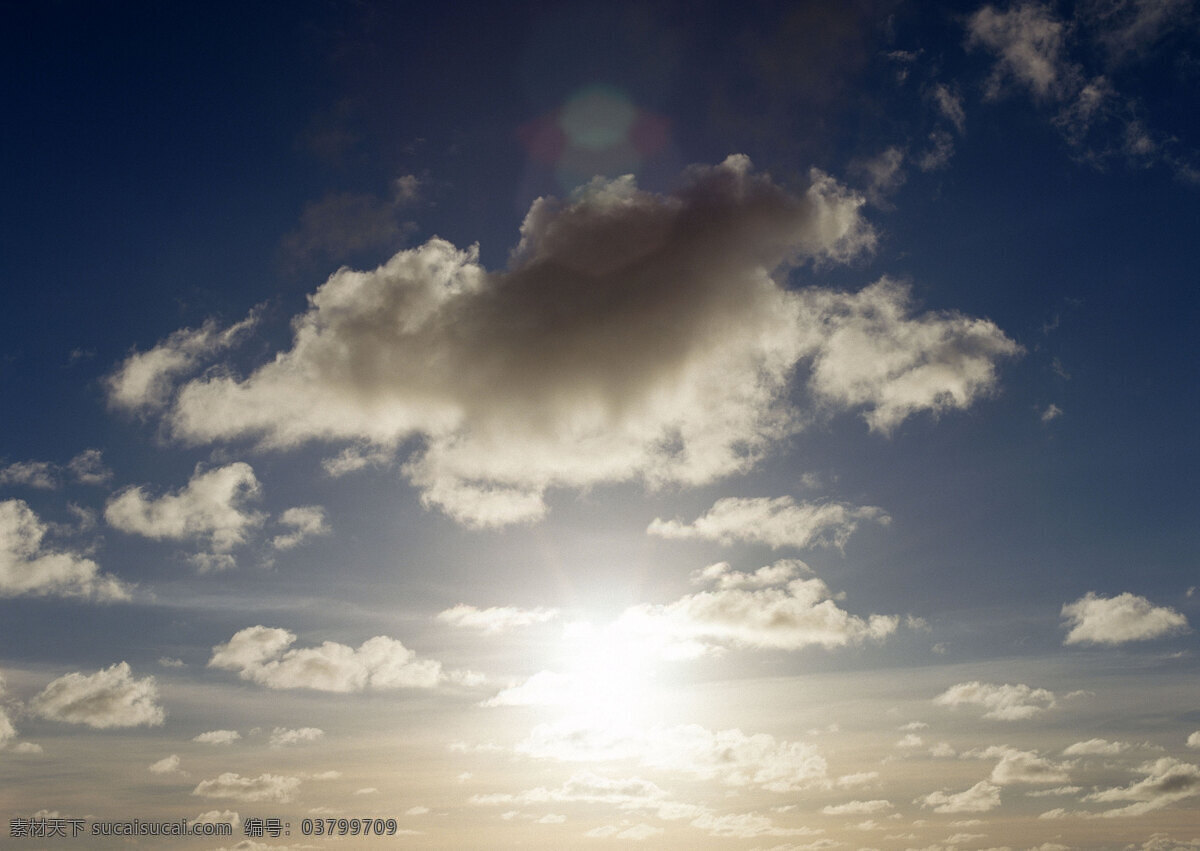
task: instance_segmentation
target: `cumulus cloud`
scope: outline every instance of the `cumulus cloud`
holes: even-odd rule
[[[241,630],[226,643],[214,647],[208,667],[237,671],[240,678],[274,689],[304,688],[332,692],[352,692],[401,688],[432,688],[443,680],[441,663],[430,660],[418,660],[414,652],[395,639],[380,635],[369,639],[357,648],[328,641],[316,647],[289,649],[298,637],[285,629],[269,628],[260,625]]]
[[[1068,782],[1070,764],[1055,763],[1041,756],[1035,751],[1024,751],[1007,746],[992,746],[966,755],[985,759],[1000,758],[989,779],[992,783],[1002,786],[1016,783],[1045,784],[1055,783],[1060,784]]]
[[[17,736],[17,731],[10,719],[5,708],[0,705],[0,749],[6,747],[9,742]],[[3,695],[5,684],[4,678],[0,675],[0,695]]]
[[[1085,800],[1102,802],[1131,801],[1136,803],[1101,813],[1103,817],[1134,817],[1166,807],[1181,800],[1200,795],[1200,766],[1169,757],[1165,757],[1138,767],[1145,778],[1126,787],[1103,790],[1086,796]]]
[[[285,510],[279,517],[277,522],[283,526],[290,527],[292,531],[276,536],[271,540],[271,546],[279,551],[291,549],[313,537],[328,534],[330,530],[326,522],[324,509],[319,506],[299,506]]]
[[[226,772],[213,779],[201,781],[192,792],[193,795],[210,798],[236,800],[248,803],[260,802],[287,803],[292,800],[301,783],[299,777],[276,775],[265,773],[253,778],[246,777],[230,772]]]
[[[269,741],[270,746],[277,747],[316,741],[324,736],[324,730],[312,727],[296,728],[275,727],[272,732]]]
[[[1190,734],[1186,742],[1187,747],[1192,748],[1200,749],[1200,731],[1197,731]]]
[[[48,490],[56,488],[58,484],[57,476],[58,470],[56,466],[48,462],[37,461],[13,462],[0,469],[0,485],[23,485],[40,489]]]
[[[886,432],[919,411],[964,408],[995,385],[995,362],[1018,349],[993,323],[952,314],[913,314],[907,288],[886,280],[857,293],[788,289],[781,281],[797,262],[844,262],[869,250],[875,236],[861,214],[862,198],[815,170],[805,191],[793,194],[753,170],[745,156],[732,156],[719,166],[692,168],[682,188],[668,196],[638,190],[631,177],[595,181],[566,200],[538,199],[529,210],[508,269],[492,273],[479,266],[478,253],[435,238],[368,272],[340,269],[310,297],[309,309],[294,320],[293,346],[244,378],[218,371],[184,383],[165,418],[172,435],[194,445],[251,435],[276,448],[319,440],[395,449],[412,436],[423,439],[403,468],[427,504],[473,526],[497,526],[541,518],[547,489],[636,480],[651,485],[702,483],[747,469],[808,418],[789,405],[789,386],[805,364],[814,366],[813,402],[832,411],[861,408],[874,429]]]
[[[885,524],[891,520],[882,509],[868,506],[858,507],[836,502],[797,504],[791,496],[773,498],[721,498],[704,514],[688,525],[676,520],[665,521],[657,517],[647,528],[648,534],[677,539],[698,538],[730,545],[737,541],[767,544],[773,548],[790,547],[802,548],[813,544],[842,547],[861,521],[869,520]]]
[[[867,639],[882,640],[898,628],[899,617],[874,614],[864,619],[839,608],[825,583],[817,578],[787,580],[796,563],[786,562],[788,570],[777,571],[776,587],[755,587],[757,574],[739,574],[722,570],[704,578],[717,581],[718,589],[687,595],[670,604],[642,604],[625,610],[617,626],[662,647],[669,656],[686,657],[717,651],[729,646],[794,650],[815,645],[830,648],[860,643]]]
[[[857,800],[837,805],[829,805],[822,808],[821,813],[828,815],[861,815],[875,813],[892,808],[893,804],[889,800],[879,799],[863,801]]]
[[[209,568],[232,565],[232,558],[222,559],[231,549],[245,543],[248,533],[262,524],[265,515],[247,508],[247,503],[259,495],[260,486],[251,466],[242,461],[204,471],[199,465],[184,488],[157,498],[148,496],[142,488],[133,486],[121,490],[108,501],[104,517],[110,525],[125,532],[158,540],[201,541],[213,548],[214,560],[208,563]]]
[[[1018,720],[1030,718],[1056,705],[1056,697],[1053,692],[1040,688],[1032,688],[1024,684],[1007,684],[999,685],[974,681],[953,685],[934,699],[934,703],[945,706],[977,705],[987,709],[983,717],[1001,720]]]
[[[1156,607],[1145,598],[1126,592],[1110,598],[1101,597],[1093,592],[1089,592],[1080,599],[1063,606],[1061,613],[1070,629],[1063,644],[1097,644],[1116,645],[1128,642],[1153,639],[1188,631],[1188,625],[1184,615],[1168,607]]]
[[[1000,787],[986,781],[982,781],[962,792],[950,794],[943,790],[932,793],[916,800],[923,808],[931,808],[938,813],[952,813],[985,812],[994,809],[1000,805]]]
[[[241,738],[241,734],[235,730],[212,730],[196,736],[191,740],[200,743],[219,745],[229,744]]]
[[[81,597],[102,601],[126,600],[130,598],[130,587],[113,576],[101,572],[97,563],[79,553],[68,550],[55,550],[45,546],[44,539],[49,528],[23,500],[0,501],[0,597],[11,597],[23,595]]]
[[[484,609],[465,604],[460,604],[438,613],[437,619],[452,626],[475,629],[487,634],[496,634],[517,628],[553,620],[559,616],[558,609],[548,608],[522,609],[514,607],[491,607]]]
[[[91,675],[71,673],[53,680],[30,702],[29,707],[34,714],[46,719],[75,724],[82,724],[101,729],[124,727],[162,725],[166,711],[157,703],[158,697],[157,686],[153,677],[134,679],[129,664],[122,662]]]
[[[258,311],[254,310],[246,319],[222,330],[215,320],[208,320],[198,329],[180,329],[148,351],[131,353],[105,381],[110,406],[133,414],[146,414],[162,410],[169,402],[175,379],[240,341],[258,323]]]

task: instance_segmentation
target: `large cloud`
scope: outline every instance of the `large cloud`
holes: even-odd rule
[[[1126,592],[1111,598],[1102,597],[1090,591],[1084,597],[1063,606],[1061,613],[1071,627],[1063,644],[1099,644],[1116,645],[1128,642],[1152,639],[1187,631],[1189,626],[1184,615],[1168,607],[1156,607],[1145,598]]]
[[[317,647],[287,649],[297,640],[295,635],[283,629],[254,626],[239,631],[226,643],[215,647],[207,666],[236,671],[241,678],[275,689],[303,688],[334,692],[358,692],[369,688],[377,690],[400,688],[432,688],[443,680],[441,663],[430,660],[418,660],[415,653],[396,640],[382,635],[369,639],[356,649],[346,645],[327,641]]]
[[[861,520],[873,520],[883,523],[889,522],[889,518],[881,509],[869,506],[858,507],[836,502],[797,504],[790,496],[775,498],[722,498],[707,512],[688,525],[676,520],[666,521],[656,518],[647,529],[648,533],[668,538],[700,538],[730,545],[738,540],[766,544],[774,548],[787,547],[801,548],[814,544],[843,546]]]
[[[0,597],[24,595],[84,597],[105,601],[129,599],[129,588],[113,576],[101,573],[96,562],[76,552],[49,549],[42,543],[49,528],[23,500],[7,500],[0,503]]]
[[[731,646],[795,650],[814,645],[830,648],[859,643],[866,639],[881,640],[896,630],[900,618],[875,614],[864,620],[838,607],[825,583],[818,578],[789,579],[797,563],[784,561],[785,570],[739,574],[719,565],[702,572],[699,577],[717,584],[716,590],[697,592],[665,605],[640,604],[623,612],[618,626],[664,648],[669,655],[686,656],[715,651]],[[759,575],[776,587],[757,587]]]
[[[158,697],[157,686],[153,677],[134,679],[129,664],[122,662],[93,674],[71,673],[51,681],[30,703],[30,709],[39,716],[52,720],[104,729],[108,728],[161,725],[166,717],[163,708],[157,703]]]
[[[489,273],[478,264],[476,248],[460,249],[439,238],[398,254],[374,271],[339,270],[311,296],[309,310],[294,319],[294,345],[243,379],[220,371],[189,381],[180,389],[166,418],[174,437],[195,444],[252,436],[269,446],[290,447],[312,439],[394,448],[413,436],[423,441],[404,467],[426,502],[473,526],[496,526],[540,517],[546,489],[640,479],[650,484],[703,482],[747,468],[805,419],[787,405],[788,387],[799,363],[813,362],[813,399],[834,409],[863,408],[873,428],[886,431],[914,412],[964,407],[993,386],[995,361],[1018,348],[991,323],[950,314],[912,315],[906,287],[885,280],[858,293],[786,290],[780,280],[796,262],[843,262],[870,249],[874,234],[859,213],[863,200],[818,171],[803,194],[789,193],[735,155],[719,166],[692,168],[683,187],[668,196],[638,190],[631,177],[594,182],[565,201],[541,198],[530,208],[508,270]]]
[[[198,540],[204,542],[220,555],[245,542],[247,534],[263,523],[264,515],[248,508],[246,503],[260,493],[260,487],[252,468],[243,461],[203,471],[198,467],[184,488],[157,498],[148,496],[140,487],[125,488],[109,500],[104,514],[108,523],[123,531],[159,540]]]

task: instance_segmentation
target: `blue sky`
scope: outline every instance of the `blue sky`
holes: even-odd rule
[[[390,818],[408,847],[1158,849],[1200,848],[1200,713],[1196,708],[1198,383],[1195,233],[1200,225],[1199,10],[1189,0],[1089,0],[1080,3],[466,4],[301,3],[287,9],[30,3],[5,9],[0,323],[0,804],[11,819],[230,823],[232,835],[173,838],[179,848],[327,848],[347,840],[303,833],[304,819]],[[287,822],[287,836],[247,835],[265,817]],[[370,836],[353,847],[395,847],[396,838]]]

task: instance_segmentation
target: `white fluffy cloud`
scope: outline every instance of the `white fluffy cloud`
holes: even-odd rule
[[[164,774],[185,773],[180,769],[181,761],[177,754],[172,754],[148,766],[149,771],[156,774]]]
[[[726,545],[739,541],[767,544],[773,548],[790,547],[801,548],[816,544],[842,547],[863,519],[887,524],[890,519],[882,509],[868,506],[858,507],[836,502],[798,504],[789,496],[776,498],[724,498],[719,500],[704,514],[688,525],[676,520],[667,521],[657,518],[647,528],[648,533],[667,538],[697,538],[716,541]]]
[[[1056,698],[1053,692],[1040,688],[1032,688],[1024,684],[1006,684],[1000,685],[973,681],[954,685],[933,699],[936,704],[953,707],[964,705],[978,705],[987,709],[983,717],[1001,720],[1018,720],[1030,718],[1056,705]]]
[[[1017,783],[1040,784],[1060,784],[1069,782],[1068,770],[1071,764],[1055,763],[1041,756],[1035,751],[1024,751],[1008,746],[993,746],[963,755],[985,759],[1000,758],[989,779],[992,783],[1002,786]]]
[[[324,509],[319,506],[298,506],[286,510],[278,517],[278,523],[291,529],[292,531],[276,536],[271,540],[271,546],[278,550],[289,550],[313,537],[328,534],[330,530],[326,522]]]
[[[403,468],[425,502],[472,526],[498,526],[543,516],[547,489],[640,479],[650,485],[700,483],[748,468],[805,420],[788,402],[788,385],[810,363],[813,402],[830,410],[862,409],[874,429],[887,432],[913,413],[965,407],[994,386],[996,360],[1018,349],[993,323],[952,314],[913,314],[906,287],[884,280],[857,293],[787,289],[781,281],[798,262],[843,262],[868,250],[875,238],[860,212],[864,200],[815,170],[807,190],[793,194],[753,170],[745,156],[732,156],[719,166],[691,168],[683,187],[669,196],[640,191],[630,177],[594,182],[566,200],[538,199],[529,210],[508,270],[490,273],[479,265],[476,248],[460,249],[439,238],[400,253],[373,271],[339,270],[310,297],[309,310],[295,319],[293,346],[242,379],[226,371],[183,382],[164,417],[173,436],[193,445],[253,435],[269,446],[290,447],[312,439],[345,443],[394,449],[411,436],[424,439]]]
[[[246,777],[227,771],[214,779],[201,781],[192,792],[193,795],[210,798],[236,800],[248,803],[261,802],[286,803],[292,800],[301,783],[299,777],[275,775],[265,773],[254,778]]]
[[[965,791],[951,794],[944,791],[934,792],[916,800],[922,807],[931,808],[938,813],[962,813],[985,812],[994,809],[1000,805],[1000,787],[985,781],[981,781]]]
[[[512,629],[553,620],[559,616],[558,609],[548,608],[522,609],[514,607],[491,607],[484,609],[465,604],[460,604],[438,613],[437,618],[445,623],[458,627],[477,629],[486,634],[497,634]]]
[[[619,627],[662,647],[670,655],[687,657],[720,650],[729,646],[794,650],[813,645],[829,648],[859,643],[867,639],[881,640],[897,629],[899,617],[873,614],[864,620],[838,607],[824,582],[815,578],[785,581],[791,570],[781,572],[777,587],[754,587],[756,574],[743,574],[744,581],[734,581],[737,574],[723,570],[710,576],[720,584],[716,590],[687,595],[667,605],[643,604],[625,610],[619,621]]]
[[[0,598],[25,595],[83,597],[104,601],[130,599],[130,588],[113,576],[100,572],[97,563],[77,552],[50,549],[42,543],[49,528],[23,500],[7,500],[0,503]]]
[[[296,728],[275,727],[272,732],[269,741],[270,746],[277,747],[316,741],[324,736],[324,730],[312,727]]]
[[[157,703],[158,697],[157,686],[153,677],[134,679],[129,664],[122,662],[91,675],[71,673],[58,678],[47,685],[28,705],[35,714],[46,719],[75,724],[84,724],[99,729],[124,727],[162,725],[166,711]]]
[[[143,414],[160,410],[168,404],[174,378],[192,369],[198,364],[235,344],[257,324],[257,311],[253,311],[248,318],[226,329],[220,329],[214,320],[208,320],[198,329],[181,329],[148,351],[131,353],[116,371],[106,379],[109,403],[112,407],[132,413]]]
[[[1104,790],[1086,796],[1085,800],[1102,802],[1131,801],[1136,803],[1101,813],[1105,817],[1133,817],[1160,809],[1182,800],[1200,795],[1200,766],[1167,757],[1141,765],[1139,771],[1147,776],[1143,779],[1126,787]]]
[[[268,628],[260,625],[241,630],[226,643],[214,647],[209,667],[236,671],[241,678],[275,689],[303,688],[334,692],[357,692],[367,689],[382,690],[400,688],[432,688],[443,680],[440,662],[417,659],[415,653],[396,640],[385,636],[377,636],[366,641],[358,648],[328,641],[316,647],[288,649],[298,637],[284,629]]]
[[[247,534],[263,522],[263,514],[247,508],[247,502],[259,495],[260,487],[252,468],[242,461],[204,471],[198,467],[184,488],[157,498],[147,496],[142,487],[128,487],[115,494],[106,505],[105,518],[109,524],[123,531],[158,540],[198,540],[207,543],[218,556],[245,542]]]
[[[229,744],[241,738],[241,734],[235,730],[212,730],[196,736],[191,740],[200,743],[219,745]]]
[[[1084,597],[1063,606],[1061,613],[1071,628],[1063,644],[1098,644],[1115,645],[1133,641],[1148,640],[1187,631],[1189,626],[1184,615],[1168,607],[1156,607],[1145,598],[1126,592],[1110,598],[1102,597],[1089,591]]]

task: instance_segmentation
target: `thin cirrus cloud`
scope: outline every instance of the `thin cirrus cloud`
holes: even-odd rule
[[[416,659],[416,653],[396,640],[383,635],[366,640],[359,648],[328,641],[316,647],[290,648],[298,636],[283,629],[265,627],[260,625],[241,630],[226,643],[214,647],[208,667],[236,671],[240,678],[274,689],[306,689],[342,693],[403,688],[433,688],[445,679],[438,661]]]
[[[718,583],[718,589],[689,594],[669,604],[642,604],[627,609],[618,620],[619,627],[660,647],[666,655],[681,658],[719,652],[731,647],[790,650],[813,646],[831,648],[860,643],[868,639],[880,641],[898,629],[899,617],[874,614],[864,619],[839,608],[825,583],[818,578],[790,579],[796,563],[787,561],[787,571],[780,571],[773,587],[755,587],[754,574],[747,574],[744,582],[730,581],[733,574],[724,570],[705,578]]]
[[[50,720],[102,729],[162,725],[166,713],[158,703],[158,692],[154,677],[135,679],[127,662],[120,662],[89,676],[76,671],[55,679],[30,701],[29,708],[35,715]]]
[[[107,602],[131,599],[131,588],[114,576],[101,572],[97,563],[80,552],[49,547],[44,541],[51,528],[22,500],[0,501],[0,597],[29,596],[78,597]]]
[[[863,199],[817,171],[803,194],[794,194],[753,170],[747,158],[735,155],[716,167],[692,167],[683,188],[667,196],[639,190],[630,177],[594,182],[564,201],[540,199],[530,208],[508,271],[491,273],[479,266],[476,248],[461,250],[440,238],[401,252],[372,272],[338,271],[310,297],[310,309],[294,320],[294,345],[241,380],[227,371],[187,381],[164,403],[180,371],[142,382],[176,440],[197,445],[252,435],[268,446],[291,447],[313,439],[395,449],[407,436],[423,435],[425,444],[403,466],[425,503],[470,526],[499,526],[543,517],[547,489],[640,479],[649,484],[700,483],[749,468],[778,440],[798,429],[806,418],[787,404],[787,389],[800,362],[810,363],[815,401],[832,410],[862,409],[871,428],[886,434],[915,412],[963,409],[995,386],[997,361],[1020,350],[991,322],[947,313],[914,315],[907,286],[885,279],[856,293],[786,289],[777,278],[797,264],[846,262],[872,249],[875,234],[861,214]],[[130,388],[128,360],[109,384]],[[145,408],[132,390],[123,396],[125,408]]]
[[[1126,592],[1110,598],[1102,597],[1093,592],[1089,592],[1078,600],[1063,606],[1061,613],[1070,628],[1063,644],[1093,644],[1116,645],[1137,641],[1144,641],[1187,632],[1189,627],[1185,616],[1176,610],[1166,607],[1155,606],[1145,598]]]
[[[776,498],[724,498],[719,500],[705,513],[690,523],[657,518],[650,523],[646,532],[661,537],[679,539],[697,538],[730,545],[738,541],[765,544],[776,549],[784,547],[803,548],[812,545],[835,546],[841,548],[863,519],[885,524],[891,520],[882,509],[870,506],[858,507],[836,502],[797,504],[793,498],[785,496]]]
[[[559,617],[559,610],[552,608],[521,609],[516,607],[491,607],[482,609],[466,604],[459,604],[451,608],[438,613],[437,619],[455,627],[475,629],[487,634],[498,634],[513,629],[554,620]]]
[[[973,681],[955,684],[933,699],[934,703],[953,708],[966,705],[985,707],[984,718],[1012,721],[1031,718],[1057,705],[1056,695],[1047,689],[1031,687],[1025,684],[995,684]]]

